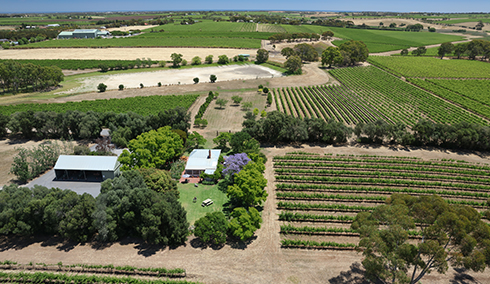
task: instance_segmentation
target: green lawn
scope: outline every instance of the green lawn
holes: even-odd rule
[[[190,224],[192,224],[198,219],[202,217],[207,213],[218,211],[222,211],[223,205],[229,200],[225,193],[224,193],[219,190],[217,185],[212,186],[199,184],[197,188],[192,184],[184,184],[178,183],[178,189],[180,193],[180,201],[187,212],[187,219]],[[212,199],[214,203],[207,207],[201,207],[201,202],[209,198]],[[197,197],[197,202],[195,203],[192,202],[194,197]]]

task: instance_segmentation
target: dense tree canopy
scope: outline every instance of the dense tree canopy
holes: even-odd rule
[[[56,86],[65,79],[61,69],[57,66],[47,67],[38,66],[31,63],[23,64],[12,60],[8,60],[0,63],[0,84],[3,92],[10,92],[17,93],[23,90],[28,92],[30,88],[33,91],[39,91],[44,90],[50,87]]]
[[[302,61],[310,61],[310,62],[314,61],[318,61],[318,53],[312,44],[302,43],[295,46],[294,47],[295,55],[299,56],[300,57]]]
[[[372,212],[362,212],[357,215],[351,227],[359,231],[361,239],[359,245],[364,248],[363,252],[364,258],[362,262],[366,270],[366,277],[372,281],[380,281],[384,283],[418,283],[424,276],[432,271],[444,273],[448,270],[448,264],[459,266],[476,271],[483,271],[490,263],[490,227],[485,223],[481,221],[481,216],[476,210],[469,206],[447,204],[441,197],[435,195],[415,197],[407,195],[394,194],[387,200],[386,205],[379,206]],[[408,231],[417,228],[421,235],[422,239],[410,240]]]
[[[438,49],[438,54],[441,58],[441,59],[447,54],[449,54],[453,52],[454,46],[451,42],[445,42],[440,45]]]
[[[136,138],[130,141],[128,147],[130,151],[124,150],[122,154],[120,155],[119,160],[123,166],[123,169],[140,168],[157,168],[162,169],[166,167],[167,163],[180,156],[183,150],[183,142],[180,136],[174,132],[172,132],[170,126],[166,126],[158,129],[143,133]]]
[[[259,229],[262,222],[262,219],[259,212],[253,207],[246,209],[242,207],[238,207],[233,210],[231,214],[232,219],[229,224],[229,228],[231,235],[244,241],[252,237],[257,229]]]
[[[328,64],[328,67],[331,67],[333,65],[337,65],[342,63],[343,62],[343,58],[341,53],[339,49],[335,47],[329,46],[322,53],[321,58],[321,62],[323,66]]]
[[[359,62],[365,62],[367,59],[369,55],[369,51],[365,43],[361,41],[357,41],[351,40],[347,42],[345,42],[339,46],[340,51],[344,51],[347,56],[343,55],[344,59],[348,57],[348,64],[353,65]]]
[[[124,171],[122,176],[104,181],[101,186],[101,194],[97,197],[96,204],[96,208],[93,214],[94,224],[97,234],[97,238],[102,241],[115,241],[126,236],[130,236],[141,237],[149,243],[179,245],[183,243],[187,238],[189,223],[187,222],[185,209],[182,207],[175,194],[171,191],[164,194],[152,190],[147,187],[142,176],[141,176],[138,171]]]
[[[234,175],[234,184],[228,187],[228,191],[227,192],[228,196],[239,203],[249,207],[258,205],[265,201],[268,195],[265,189],[267,184],[267,180],[263,176],[262,172],[258,168],[253,165],[255,163],[247,163],[240,172]]]
[[[195,228],[194,231],[194,235],[200,238],[204,243],[208,243],[216,245],[224,244],[226,241],[226,235],[228,228],[228,222],[225,216],[222,212],[213,212],[211,213],[206,213],[206,215],[197,220],[194,224]]]
[[[290,56],[284,64],[284,67],[292,74],[301,74],[302,72],[302,60],[299,56],[295,55],[291,56]]]
[[[269,57],[269,52],[267,50],[263,49],[258,49],[256,56],[256,62],[260,64],[261,63],[266,63]]]

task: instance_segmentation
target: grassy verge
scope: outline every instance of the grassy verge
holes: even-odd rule
[[[224,193],[219,190],[217,185],[204,185],[200,184],[196,187],[192,184],[182,184],[178,183],[178,189],[180,193],[180,201],[187,212],[187,219],[191,225],[198,219],[202,217],[207,213],[218,211],[222,211],[224,204],[229,200],[225,193]],[[214,203],[207,207],[201,207],[201,202],[209,198],[212,199]],[[193,204],[193,199],[195,197],[197,198],[197,202]]]

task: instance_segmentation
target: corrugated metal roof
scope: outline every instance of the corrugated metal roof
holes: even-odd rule
[[[99,31],[100,30],[94,29],[76,29],[75,28],[74,33],[95,33]]]
[[[62,35],[69,36],[73,35],[73,32],[69,31],[62,31],[58,36]]]
[[[215,170],[217,166],[219,157],[222,150],[216,149],[211,150],[207,149],[196,149],[191,152],[185,168],[187,170]],[[209,156],[209,151],[211,151],[211,159],[206,158]]]
[[[54,168],[56,170],[79,170],[102,171],[114,171],[118,166],[117,156],[90,156],[68,155],[60,155],[58,159]]]

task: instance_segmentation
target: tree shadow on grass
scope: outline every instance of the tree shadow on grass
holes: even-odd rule
[[[328,280],[328,283],[335,284],[365,284],[372,283],[365,279],[364,276],[365,271],[364,270],[359,262],[354,262],[356,263],[351,264],[350,269],[351,270],[339,272],[341,274]]]
[[[465,272],[467,272],[469,271],[463,268],[454,268],[455,272],[456,272],[453,279],[448,283],[455,284],[465,284],[482,283],[478,281],[475,278]]]

